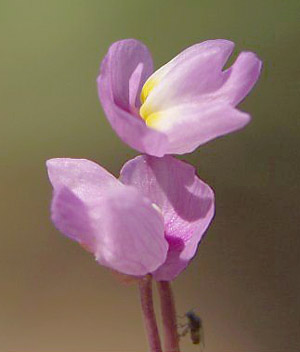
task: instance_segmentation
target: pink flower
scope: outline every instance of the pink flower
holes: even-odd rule
[[[99,96],[105,113],[111,125],[122,140],[133,148],[143,153],[158,156],[162,156],[166,154],[182,154],[191,152],[201,145],[215,138],[240,129],[246,125],[250,119],[249,115],[235,108],[245,97],[250,91],[258,79],[261,68],[261,62],[253,52],[242,52],[231,67],[222,71],[225,64],[232,52],[235,44],[226,40],[210,40],[192,46],[185,50],[154,73],[151,56],[148,50],[141,42],[131,39],[116,42],[109,49],[102,63],[98,83]]]
[[[94,162],[82,159],[50,159],[47,163],[49,177],[54,189],[51,209],[53,222],[60,231],[93,253],[97,261],[101,264],[125,274],[139,276],[152,273],[156,280],[172,280],[186,267],[195,254],[199,243],[214,216],[214,194],[210,187],[198,178],[193,167],[186,163],[167,156],[161,159],[149,156],[140,156],[124,164],[119,180]]]

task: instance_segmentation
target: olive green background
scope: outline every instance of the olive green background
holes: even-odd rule
[[[185,158],[196,166],[201,177],[216,189],[216,218],[190,267],[173,283],[179,315],[194,307],[204,320],[206,352],[295,352],[300,350],[299,213],[299,101],[300,81],[299,20],[300,0],[227,0],[153,1],[73,0],[29,1],[0,0],[0,116],[1,202],[0,289],[0,352],[80,352],[132,352],[147,351],[136,286],[120,284],[109,271],[97,265],[93,258],[75,243],[60,235],[48,219],[51,191],[45,168],[45,160],[54,157],[88,158],[98,162],[116,175],[124,162],[137,154],[119,140],[106,121],[98,100],[95,82],[100,62],[111,42],[123,38],[134,37],[146,43],[153,54],[156,67],[168,61],[185,47],[207,39],[226,38],[237,42],[236,51],[249,50],[256,51],[265,63],[260,81],[240,108],[252,114],[253,120],[244,130],[209,143]],[[183,352],[198,351],[187,337],[182,341]]]

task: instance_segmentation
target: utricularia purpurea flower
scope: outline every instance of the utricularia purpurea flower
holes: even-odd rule
[[[112,127],[124,142],[140,152],[160,157],[166,154],[183,154],[191,152],[201,145],[217,137],[224,135],[242,128],[249,122],[250,116],[246,113],[239,111],[236,107],[245,97],[255,84],[259,76],[261,68],[261,62],[253,52],[242,52],[230,68],[222,70],[233,50],[235,44],[227,40],[210,40],[189,47],[169,62],[153,73],[153,66],[151,56],[146,46],[136,40],[130,39],[114,43],[109,49],[101,65],[100,74],[98,78],[98,92],[105,113]]]
[[[125,274],[139,276],[151,273],[156,280],[172,280],[185,268],[194,255],[198,245],[214,214],[214,194],[210,187],[198,178],[193,167],[170,156],[159,158],[148,156],[139,156],[123,165],[119,180],[94,162],[82,159],[52,159],[47,162],[49,177],[54,189],[52,205],[52,219],[58,229],[67,236],[77,241],[94,254],[97,261],[103,265]]]
[[[150,53],[144,44],[134,39],[127,39],[112,44],[102,63],[97,83],[100,100],[109,123],[123,141],[136,150],[145,154],[127,162],[123,167],[119,180],[94,162],[83,159],[51,159],[47,161],[48,174],[54,190],[51,209],[52,221],[63,234],[78,242],[95,256],[98,263],[124,274],[142,278],[152,276],[155,280],[163,282],[172,280],[185,269],[195,254],[198,246],[214,215],[214,194],[211,188],[197,176],[192,166],[167,154],[183,154],[191,152],[204,143],[242,128],[250,121],[250,115],[237,109],[237,105],[242,101],[256,83],[261,71],[261,60],[252,52],[241,52],[231,67],[223,69],[234,48],[234,44],[227,40],[210,40],[191,46],[153,73],[153,65]],[[172,298],[165,293],[162,283],[162,311],[167,312],[170,307],[170,318],[163,321],[166,326],[166,349],[179,351],[177,334],[175,328],[174,310],[170,305]],[[149,338],[151,350],[160,351],[160,341],[147,305],[144,311],[150,327]],[[141,291],[143,296],[148,286],[144,285]]]

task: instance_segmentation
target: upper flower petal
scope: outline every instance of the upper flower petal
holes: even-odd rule
[[[235,106],[241,102],[251,90],[255,84],[259,77],[262,67],[262,62],[254,53],[250,52],[243,52],[239,54],[239,55],[233,65],[228,69],[224,72],[228,77],[226,81],[222,87],[215,94],[213,98],[221,100],[228,102],[232,105]]]
[[[232,132],[242,128],[250,121],[250,116],[233,108],[249,93],[256,82],[260,74],[262,64],[256,55],[250,52],[244,52],[239,55],[235,62],[229,69],[221,71],[233,48],[233,43],[225,40],[213,40],[192,46],[180,54],[150,77],[145,84],[143,89],[148,93],[142,93],[144,102],[139,111],[149,127],[157,130],[168,136],[168,145],[165,150],[166,154],[182,154],[191,152],[199,146],[215,138]]]
[[[48,160],[49,177],[54,188],[54,193],[51,210],[52,214],[52,219],[57,228],[67,236],[77,241],[94,254],[99,263],[128,275],[143,275],[152,272],[164,262],[167,254],[168,244],[164,237],[164,227],[162,215],[154,208],[149,200],[138,193],[136,189],[122,184],[106,171],[96,164],[86,160],[79,160],[61,159]]]
[[[151,56],[145,45],[138,41],[133,39],[117,41],[109,49],[101,65],[100,74],[97,81],[98,87],[99,97],[106,115],[113,128],[122,140],[134,148],[142,152],[152,152],[159,156],[164,154],[164,146],[167,142],[166,136],[158,131],[149,129],[139,115],[141,89],[148,76],[152,73],[153,67]]]
[[[221,71],[223,67],[232,52],[235,44],[230,41],[221,39],[219,40],[210,40],[192,46],[182,52],[152,75],[145,84],[143,90],[149,91],[146,100],[145,98],[146,94],[143,94],[145,101],[141,109],[142,116],[169,108],[185,102],[199,101],[203,95],[209,94],[220,88],[228,76]],[[147,88],[150,84],[151,90]]]
[[[126,184],[134,186],[160,208],[164,218],[165,224],[165,231],[166,237],[169,243],[169,250],[167,260],[154,274],[155,280],[172,280],[184,269],[195,254],[199,242],[204,234],[212,219],[214,214],[214,194],[210,187],[198,178],[195,173],[195,169],[191,165],[168,156],[161,158],[157,158],[149,156],[139,156],[125,164],[121,171],[120,181]]]

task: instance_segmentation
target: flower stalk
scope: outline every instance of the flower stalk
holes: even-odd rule
[[[157,283],[160,300],[162,317],[164,338],[164,352],[180,352],[179,343],[179,336],[177,330],[176,314],[175,303],[171,287],[169,281],[160,281]]]
[[[152,279],[151,275],[148,275],[139,281],[140,298],[144,321],[146,332],[148,339],[150,350],[150,352],[162,352],[161,344],[157,324],[153,305],[152,286]]]

